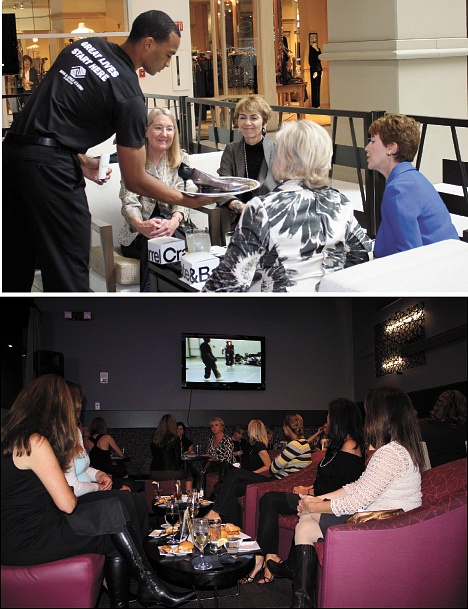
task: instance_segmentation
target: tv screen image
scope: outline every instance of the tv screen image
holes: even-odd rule
[[[265,389],[265,341],[263,337],[232,335],[205,335],[192,333],[182,335],[182,387],[192,389],[247,389],[258,390]]]

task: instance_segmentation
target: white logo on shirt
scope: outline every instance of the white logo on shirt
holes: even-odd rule
[[[70,71],[70,75],[75,78],[84,78],[86,75],[86,69],[82,66],[74,66],[76,67],[72,67]]]

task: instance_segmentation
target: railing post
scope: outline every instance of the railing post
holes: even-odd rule
[[[385,187],[385,178],[378,172],[366,168],[365,177],[366,175],[366,207],[365,212],[367,233],[370,238],[375,238],[381,218],[380,208]],[[385,115],[385,111],[372,111],[367,113],[366,119],[364,121],[364,142],[369,138],[368,130],[371,124],[377,119]]]

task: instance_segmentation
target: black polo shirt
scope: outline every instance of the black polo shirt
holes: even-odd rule
[[[13,122],[10,132],[53,138],[66,147],[82,153],[117,133],[117,144],[128,147],[139,147],[145,144],[145,136],[147,113],[143,96],[133,62],[120,46],[97,37],[80,40],[64,48],[26,105]]]

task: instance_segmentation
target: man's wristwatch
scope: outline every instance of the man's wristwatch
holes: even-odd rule
[[[237,213],[240,214],[242,210],[242,203],[238,201],[233,201],[231,205],[231,209]]]
[[[176,213],[172,214],[172,217],[175,217],[178,221],[180,226],[185,218],[179,213],[181,212],[174,212]]]

